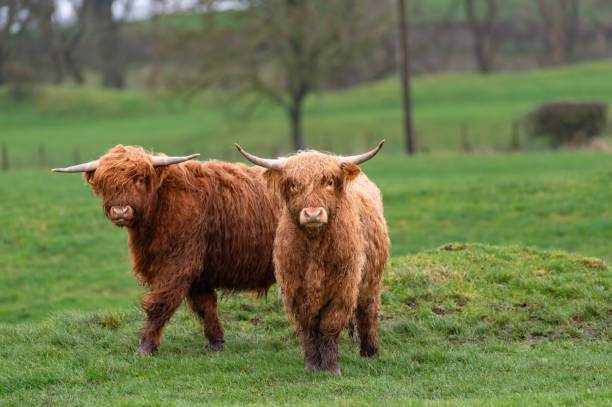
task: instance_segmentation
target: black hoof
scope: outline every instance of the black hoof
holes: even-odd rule
[[[220,340],[218,341],[210,342],[209,344],[205,346],[205,349],[209,351],[218,352],[220,352],[224,350],[224,344],[223,346],[224,340]]]
[[[157,350],[157,346],[153,344],[144,342],[141,339],[141,341],[138,348],[136,352],[137,354],[146,355],[153,355]]]
[[[361,348],[360,353],[361,356],[365,358],[369,358],[376,359],[378,358],[378,350],[377,348],[371,349],[373,348]]]

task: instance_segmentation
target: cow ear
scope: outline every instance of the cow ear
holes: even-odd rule
[[[361,172],[360,168],[356,165],[351,163],[341,163],[341,168],[343,172],[345,181],[349,182],[356,178],[359,174]]]
[[[281,171],[270,169],[266,169],[263,173],[263,178],[265,179],[267,186],[270,190],[277,191],[279,190],[280,183],[281,177]]]
[[[100,190],[98,188],[94,183],[94,179],[95,169],[94,171],[84,172],[83,173],[83,177],[85,180],[91,187],[95,195],[99,195],[100,194]]]

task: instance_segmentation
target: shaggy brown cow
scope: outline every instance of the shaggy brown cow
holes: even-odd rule
[[[306,370],[322,370],[340,374],[338,351],[338,337],[355,312],[362,357],[376,357],[378,353],[377,330],[379,320],[382,277],[389,251],[390,244],[379,190],[360,170],[357,165],[373,157],[382,146],[384,140],[373,150],[360,156],[340,157],[323,154],[315,151],[301,152],[291,157],[272,160],[257,158],[236,146],[245,157],[254,163],[268,168],[266,175],[270,187],[279,191],[284,203],[274,242],[274,264],[278,283],[284,298],[285,309],[296,323],[303,342]]]
[[[223,350],[223,329],[218,317],[216,289],[266,291],[275,282],[272,260],[273,240],[281,201],[268,192],[262,175],[264,168],[213,161],[203,162],[187,161],[196,156],[178,157],[152,156],[139,147],[118,145],[96,161],[53,171],[60,172],[82,172],[96,195],[102,195],[104,212],[114,225],[127,227],[132,258],[132,269],[143,285],[149,288],[143,303],[146,319],[137,353],[152,354],[160,346],[162,329],[185,298],[190,307],[199,317],[211,350]]]

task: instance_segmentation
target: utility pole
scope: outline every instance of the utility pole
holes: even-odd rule
[[[406,154],[414,154],[413,130],[412,121],[411,96],[410,77],[410,60],[409,33],[406,19],[405,0],[397,0],[398,4],[398,17],[399,35],[401,62],[400,67],[400,75],[402,83],[403,101],[404,113],[403,111],[404,123],[405,150]]]

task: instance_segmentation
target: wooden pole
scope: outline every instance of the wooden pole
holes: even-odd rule
[[[3,144],[2,147],[2,170],[7,171],[9,167],[8,158],[8,152],[6,144]]]
[[[42,145],[39,145],[39,164],[40,168],[46,168],[46,155],[44,145],[40,144]]]
[[[398,0],[398,20],[400,48],[401,62],[400,75],[402,83],[403,103],[404,112],[403,112],[405,147],[406,154],[414,154],[413,128],[412,121],[411,101],[410,68],[410,44],[409,31],[407,26],[407,22],[405,0]]]
[[[519,125],[517,121],[515,119],[512,124],[512,128],[511,145],[510,149],[514,152],[519,151],[520,147],[519,129]]]

